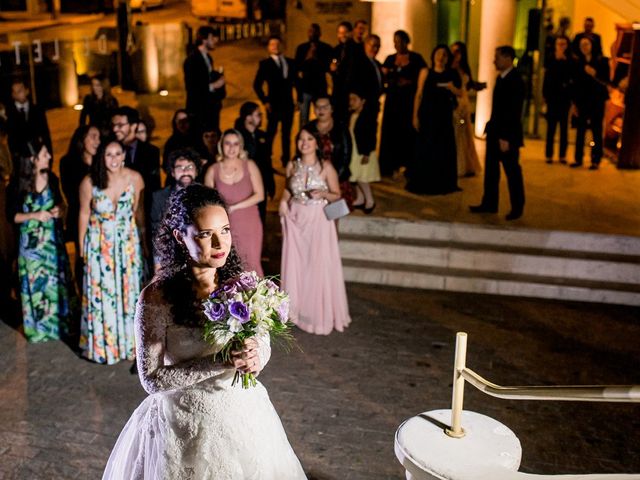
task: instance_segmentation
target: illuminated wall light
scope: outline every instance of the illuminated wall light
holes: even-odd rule
[[[164,89],[159,91],[159,95],[165,97],[169,95],[169,94],[168,90]]]
[[[79,111],[83,110],[83,104],[75,104],[73,107],[74,110]]]
[[[589,142],[590,147],[594,147],[595,146],[595,142],[594,141],[590,141],[590,144]]]

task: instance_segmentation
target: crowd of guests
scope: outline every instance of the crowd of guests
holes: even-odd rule
[[[442,195],[458,191],[458,177],[478,175],[481,169],[473,141],[470,92],[487,86],[472,79],[464,42],[436,45],[427,63],[420,54],[410,50],[410,36],[401,29],[393,34],[396,53],[379,62],[380,37],[367,33],[367,22],[339,23],[335,48],[322,41],[320,26],[311,24],[308,41],[296,47],[295,59],[284,56],[282,39],[274,35],[268,39],[266,58],[260,62],[252,85],[258,101],[244,102],[233,125],[219,124],[226,79],[212,58],[220,33],[209,25],[198,29],[195,44],[184,62],[186,105],[173,114],[171,135],[161,150],[150,143],[150,127],[135,108],[118,105],[104,76],[91,77],[91,92],[84,99],[79,124],[60,163],[60,179],[51,171],[51,138],[44,111],[30,101],[28,87],[18,78],[11,85],[12,102],[0,120],[0,167],[3,209],[8,214],[2,220],[2,266],[18,273],[13,285],[21,300],[24,332],[29,340],[67,339],[86,359],[107,364],[134,358],[133,316],[141,287],[157,273],[160,264],[154,240],[173,194],[196,182],[217,190],[226,205],[234,244],[245,268],[263,274],[261,263],[267,200],[275,197],[273,142],[279,128],[286,188],[278,206],[283,236],[281,274],[284,288],[291,294],[291,319],[304,331],[320,334],[343,330],[350,322],[338,245],[336,222],[325,214],[324,206],[344,198],[349,208],[371,214],[377,205],[370,184],[386,176],[406,175],[406,189],[417,194]],[[602,117],[607,96],[608,66],[588,18],[583,33],[571,43],[565,35],[557,35],[546,63],[544,88],[549,126],[546,161],[552,162],[555,127],[561,126],[560,161],[566,163],[567,123],[571,109],[579,131],[574,166],[581,166],[585,129],[593,130],[592,168],[597,168],[602,154]],[[492,114],[487,126],[487,149],[482,203],[470,208],[473,213],[497,213],[501,164],[507,176],[511,205],[508,221],[521,217],[526,199],[518,152],[523,143],[521,116],[526,87],[515,67],[515,51],[509,45],[496,48],[494,62],[499,74],[493,96]],[[296,101],[301,115],[292,156],[290,139]],[[65,242],[75,243],[75,270],[71,272]],[[383,92],[385,99],[381,128],[377,128]],[[16,239],[7,234],[6,222],[15,225]],[[266,130],[261,129],[263,110],[267,117]],[[11,276],[2,280],[11,288]]]
[[[583,166],[584,147],[586,131],[591,130],[593,142],[590,169],[597,170],[603,155],[603,124],[606,102],[609,98],[610,72],[608,59],[603,56],[600,36],[594,31],[595,25],[593,18],[589,17],[584,20],[584,31],[579,33],[571,40],[568,35],[569,24],[568,19],[561,20],[561,28],[547,39],[547,49],[545,59],[545,74],[543,84],[543,94],[547,108],[546,162],[552,164],[554,159],[554,138],[558,128],[560,136],[558,158],[560,163],[567,164],[568,129],[569,123],[576,128],[576,145],[573,162],[569,165],[574,168]]]

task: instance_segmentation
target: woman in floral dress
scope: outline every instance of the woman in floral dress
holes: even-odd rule
[[[30,342],[35,342],[68,338],[72,314],[72,305],[77,304],[70,273],[69,261],[64,245],[61,220],[64,210],[64,206],[57,177],[49,170],[51,157],[46,146],[40,142],[28,143],[28,152],[20,158],[19,170],[13,178],[9,188],[8,218],[19,226],[19,244],[18,267],[24,331],[25,335]]]
[[[78,223],[80,254],[84,261],[80,347],[85,358],[100,363],[113,364],[123,359],[131,360],[135,357],[133,325],[136,301],[141,289],[142,275],[142,237],[144,233],[144,216],[141,199],[144,187],[144,183],[140,174],[124,166],[125,153],[122,145],[116,141],[108,141],[98,152],[92,165],[91,174],[83,179],[80,185],[80,211]]]

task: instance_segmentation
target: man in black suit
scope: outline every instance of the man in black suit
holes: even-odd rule
[[[499,73],[493,94],[492,111],[490,119],[486,126],[487,139],[484,184],[484,195],[480,205],[470,207],[471,213],[496,213],[498,209],[500,170],[500,163],[502,163],[507,179],[511,204],[511,212],[506,216],[506,220],[514,220],[522,216],[525,202],[524,187],[521,167],[519,163],[519,150],[523,143],[523,133],[521,120],[525,91],[524,83],[520,75],[514,68],[515,50],[509,46],[500,46],[495,51],[494,64]]]
[[[360,66],[357,70],[356,83],[350,90],[359,92],[365,101],[364,114],[371,115],[374,119],[377,131],[377,120],[380,107],[379,98],[383,91],[383,80],[381,68],[381,64],[375,59],[380,49],[381,41],[379,35],[371,34],[364,40],[364,49],[365,55],[360,58]]]
[[[326,74],[328,71],[332,56],[332,47],[327,43],[320,41],[321,35],[320,25],[313,23],[308,30],[308,41],[299,45],[296,50],[295,59],[296,67],[298,72],[297,93],[300,115],[300,129],[309,122],[309,116],[310,106],[313,99],[327,94],[327,83]]]
[[[21,79],[16,79],[12,82],[11,89],[12,102],[6,107],[8,142],[13,158],[25,151],[27,143],[40,137],[49,151],[53,156],[51,138],[45,111],[37,105],[30,101],[29,96],[30,90]],[[14,171],[18,171],[15,164]]]
[[[357,72],[357,67],[362,59],[363,53],[363,49],[361,45],[355,43],[352,37],[353,33],[353,26],[348,22],[344,21],[339,24],[337,28],[337,34],[338,44],[334,47],[332,61],[330,65],[330,70],[333,81],[332,103],[334,110],[334,118],[340,122],[346,122],[348,118],[348,110],[349,90],[354,84]]]
[[[293,89],[297,74],[294,59],[286,58],[282,53],[282,43],[280,38],[276,36],[271,36],[268,41],[267,48],[270,57],[261,61],[254,80],[253,87],[255,92],[264,106],[267,113],[267,133],[269,140],[269,150],[271,155],[273,142],[279,123],[281,124],[282,154],[282,165],[285,166],[290,159],[291,130],[294,110]],[[268,93],[263,89],[266,82]]]
[[[265,224],[266,218],[267,194],[269,199],[273,200],[275,193],[275,183],[270,154],[267,134],[259,128],[262,120],[262,113],[260,110],[259,105],[253,102],[246,102],[241,105],[238,119],[236,120],[235,127],[243,136],[244,143],[244,147],[249,159],[253,160],[257,165],[261,174],[265,194],[265,199],[258,204],[258,208],[263,225]]]
[[[572,43],[572,48],[574,55],[579,56],[580,54],[580,42],[582,38],[590,38],[592,45],[592,52],[595,57],[599,57],[602,56],[602,47],[601,36],[594,32],[595,22],[592,17],[586,17],[584,21],[584,31],[577,34],[575,36]]]
[[[219,38],[219,31],[209,26],[201,26],[197,32],[194,51],[187,57],[183,65],[186,94],[186,111],[193,116],[195,128],[201,131],[204,125],[212,123],[215,129],[219,131],[219,120],[222,107],[222,100],[226,97],[225,80],[223,73],[215,69],[213,61],[209,53],[214,50]]]

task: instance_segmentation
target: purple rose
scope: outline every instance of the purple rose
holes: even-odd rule
[[[226,310],[225,305],[221,303],[207,302],[205,307],[204,312],[208,319],[213,322],[218,322],[224,319],[226,315]]]
[[[238,293],[237,286],[234,282],[230,282],[222,286],[221,290],[226,296],[228,298],[235,296]]]
[[[239,320],[243,324],[248,321],[250,316],[248,307],[244,303],[239,301],[236,301],[231,303],[229,307],[229,311],[231,315]]]
[[[245,291],[254,289],[257,285],[258,280],[255,272],[243,272],[238,279],[237,284],[241,290]]]
[[[289,310],[290,304],[289,306],[289,301],[288,299],[284,299],[280,304],[277,309],[277,312],[280,319],[282,323],[284,323],[288,320]]]

